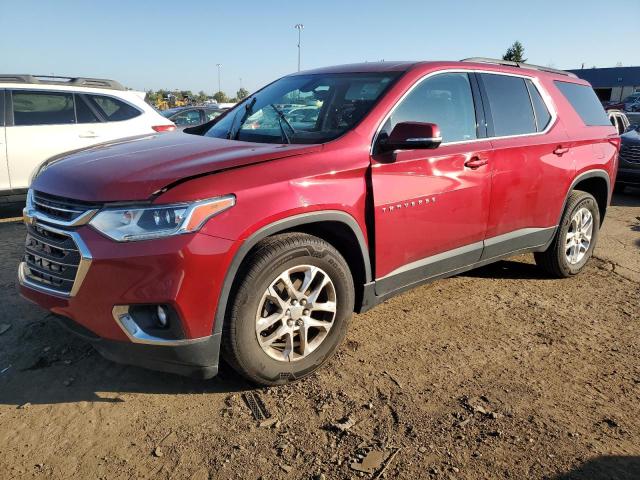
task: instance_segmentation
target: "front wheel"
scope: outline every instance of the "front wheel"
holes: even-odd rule
[[[566,278],[580,273],[591,256],[597,240],[600,224],[599,208],[595,199],[592,195],[586,192],[575,190],[569,196],[565,210],[553,241],[549,248],[544,252],[536,252],[534,256],[537,264],[549,273],[557,277]]]
[[[344,259],[334,247],[320,238],[300,233],[276,235],[260,243],[250,255],[241,272],[230,313],[223,329],[223,357],[234,369],[251,381],[264,385],[275,385],[289,382],[311,374],[330,358],[345,336],[354,305],[354,287],[349,268]]]

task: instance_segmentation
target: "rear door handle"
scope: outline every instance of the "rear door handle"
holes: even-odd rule
[[[569,152],[569,148],[567,147],[558,146],[553,152],[554,154],[558,156],[562,156],[564,154]]]
[[[79,134],[79,138],[95,138],[99,137],[99,135],[92,131],[88,131]]]
[[[464,162],[465,167],[472,169],[476,169],[488,164],[488,159],[484,158],[481,158],[477,156],[475,156]]]

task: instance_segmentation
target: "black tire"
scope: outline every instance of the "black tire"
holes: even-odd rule
[[[239,373],[251,381],[263,385],[274,385],[288,383],[312,374],[332,356],[345,337],[354,307],[354,286],[349,267],[339,252],[330,244],[315,236],[299,233],[273,235],[256,246],[243,263],[235,283],[235,292],[223,330],[222,353],[224,360]],[[279,361],[269,356],[258,342],[256,331],[256,316],[263,293],[282,272],[298,265],[311,265],[321,268],[329,276],[335,288],[336,302],[336,311],[333,325],[320,345],[307,356],[296,361]]]
[[[600,220],[599,209],[596,199],[590,194],[583,191],[576,190],[571,192],[568,198],[564,213],[552,243],[546,251],[534,253],[536,264],[552,275],[559,278],[565,278],[573,276],[580,273],[591,256],[597,241],[600,227]],[[590,244],[582,259],[577,264],[571,264],[566,257],[565,250],[565,240],[571,224],[571,219],[580,208],[587,208],[591,214],[593,219],[593,230]]]

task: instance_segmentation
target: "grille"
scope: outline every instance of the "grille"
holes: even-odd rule
[[[24,260],[26,269],[25,274],[26,279],[33,283],[66,295],[71,293],[81,260],[81,254],[75,242],[71,236],[36,224],[35,226],[29,225],[27,231]]]
[[[631,163],[640,163],[640,144],[634,145],[636,144],[629,144],[623,143],[620,149],[620,158],[625,161]]]
[[[34,191],[32,199],[34,209],[44,214],[53,219],[68,222],[72,222],[89,210],[96,209],[101,206],[96,204],[67,199],[47,194],[40,192]]]

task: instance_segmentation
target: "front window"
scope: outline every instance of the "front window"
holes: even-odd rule
[[[468,141],[477,138],[476,118],[471,86],[468,75],[464,73],[446,73],[432,76],[422,81],[399,103],[381,129],[381,136],[389,135],[397,123],[406,122],[419,122],[434,123],[438,125],[444,142]]]
[[[376,73],[296,75],[282,78],[246,99],[212,127],[205,135],[211,137],[233,139],[242,141],[266,143],[292,143],[303,144],[322,143],[335,139],[354,127],[369,111],[396,78],[398,73]]]

